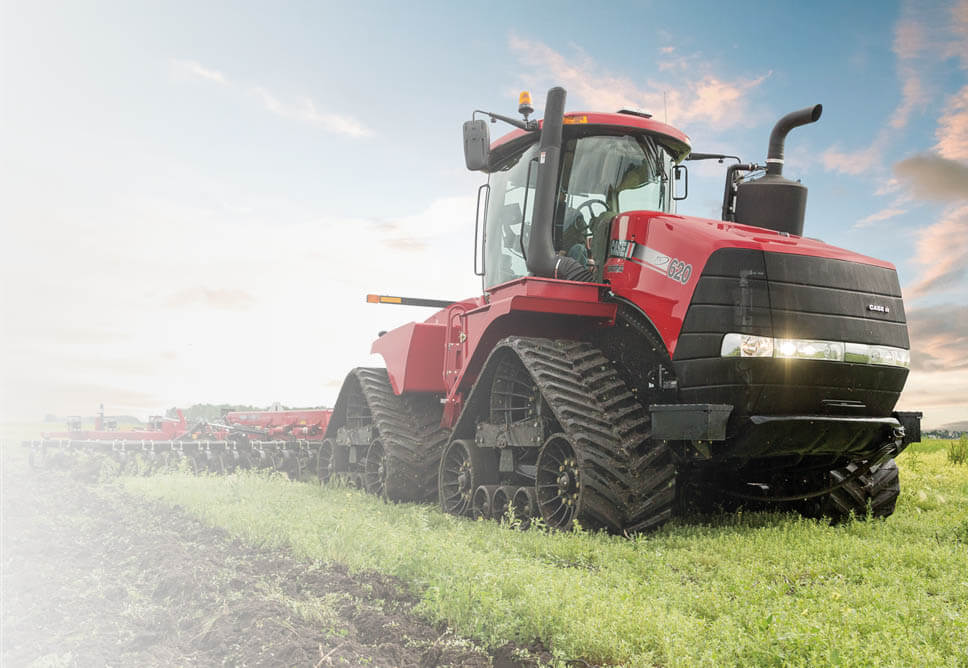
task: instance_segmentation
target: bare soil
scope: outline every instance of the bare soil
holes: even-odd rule
[[[551,657],[539,644],[529,648],[506,646],[488,651],[414,615],[415,598],[400,582],[378,573],[351,574],[341,567],[306,563],[282,551],[246,545],[172,507],[125,495],[116,485],[91,482],[63,470],[30,471],[25,462],[2,457],[2,666],[315,666],[535,666]]]

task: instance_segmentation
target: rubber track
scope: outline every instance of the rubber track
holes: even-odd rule
[[[496,351],[505,348],[513,350],[531,375],[564,431],[579,451],[585,464],[583,475],[585,509],[578,521],[615,531],[643,531],[662,524],[671,517],[675,495],[675,467],[667,445],[650,440],[649,417],[601,350],[587,342],[536,338],[510,337],[498,344]]]
[[[391,460],[390,477],[387,483],[387,496],[390,500],[423,502],[436,499],[436,482],[441,454],[450,432],[440,426],[441,408],[433,397],[401,397],[394,394],[386,370],[381,368],[357,368],[350,373],[356,378],[371,413],[373,423],[384,446],[385,455]]]

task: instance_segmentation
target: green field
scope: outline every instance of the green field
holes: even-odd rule
[[[299,483],[252,473],[216,478],[181,475],[123,479],[127,490],[173,503],[247,541],[288,548],[304,559],[379,571],[403,578],[421,598],[421,613],[487,643],[545,641],[559,658],[628,665],[952,665],[968,665],[968,467],[949,464],[944,441],[930,441],[913,446],[899,458],[903,491],[895,515],[885,521],[856,521],[833,527],[790,514],[742,513],[675,521],[657,533],[629,540],[600,534],[548,534],[538,530],[520,531],[493,523],[465,520],[442,514],[434,507],[385,503],[354,490]]]

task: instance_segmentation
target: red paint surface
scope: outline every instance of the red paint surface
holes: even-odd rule
[[[612,239],[631,241],[692,265],[692,274],[685,284],[657,272],[632,259],[607,258],[605,275],[615,294],[638,305],[650,318],[662,337],[671,355],[675,349],[682,324],[698,279],[710,255],[717,250],[725,248],[745,248],[777,253],[786,253],[836,259],[894,269],[890,263],[829,245],[814,239],[784,235],[770,230],[734,223],[650,212],[634,212],[618,215],[612,226]],[[622,272],[609,272],[607,267],[622,265]]]
[[[569,112],[564,115],[564,120],[566,131],[568,127],[580,127],[586,125],[603,125],[628,128],[639,131],[643,130],[667,137],[679,144],[683,144],[683,154],[689,150],[692,141],[688,136],[676,128],[653,119],[626,114],[591,112]],[[528,131],[517,129],[492,142],[491,146],[492,150],[530,133]],[[585,118],[588,123],[575,123],[573,119]],[[543,125],[543,121],[539,121],[539,128]]]
[[[257,411],[239,411],[227,413],[224,418],[228,424],[232,424],[269,430],[270,437],[290,436],[310,440],[317,440],[322,439],[333,411],[329,409],[310,409],[308,410]]]
[[[97,429],[86,431],[54,432],[43,433],[42,438],[47,439],[100,440],[131,440],[164,441],[177,439],[187,432],[188,428],[182,412],[178,410],[178,420],[171,418],[162,418],[158,429],[144,430],[109,430]],[[99,417],[95,425],[103,424],[103,418]]]

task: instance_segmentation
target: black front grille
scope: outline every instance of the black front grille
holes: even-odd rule
[[[907,377],[907,369],[825,361],[804,360],[721,358],[722,336],[730,331],[772,337],[818,339],[909,348],[909,341],[898,280],[894,270],[854,262],[746,249],[722,249],[713,254],[703,271],[684,321],[674,356],[681,401],[733,403],[738,413],[788,414],[817,413],[848,410],[855,415],[889,416]],[[846,403],[856,408],[843,409]]]

